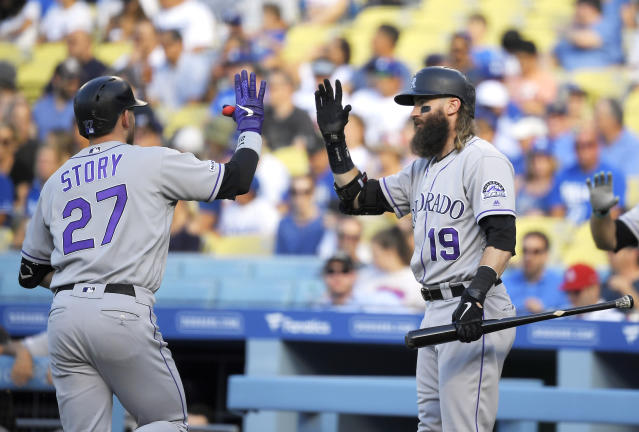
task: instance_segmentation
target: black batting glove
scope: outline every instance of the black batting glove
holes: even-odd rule
[[[344,128],[348,121],[348,115],[351,110],[351,106],[342,107],[342,89],[340,81],[336,79],[335,88],[335,95],[329,79],[325,79],[323,84],[319,84],[318,89],[315,93],[315,101],[317,113],[317,122],[322,134],[327,141],[333,141],[344,137]]]
[[[452,315],[452,321],[455,327],[458,338],[461,342],[469,343],[479,339],[483,334],[481,326],[484,312],[482,303],[476,298],[471,296],[466,289],[461,297],[460,302],[458,306]]]

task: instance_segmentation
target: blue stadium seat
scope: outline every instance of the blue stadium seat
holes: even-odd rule
[[[216,304],[220,307],[261,308],[274,307],[285,307],[291,302],[293,285],[290,281],[286,281],[275,279],[260,279],[228,277],[219,280],[219,289]]]
[[[295,284],[292,302],[292,306],[302,308],[307,308],[315,303],[320,299],[321,299],[326,289],[323,281],[319,277],[314,279],[309,279],[297,281]]]
[[[278,259],[254,259],[255,271],[254,277],[259,280],[271,278],[288,279],[296,280],[302,278],[306,279],[310,278],[319,277],[321,268],[323,263],[321,259],[313,256],[287,256],[285,260],[281,257]]]
[[[209,307],[214,306],[216,299],[218,285],[216,281],[212,280],[205,280],[189,278],[185,278],[169,279],[165,278],[156,294],[156,298],[159,304],[166,306],[189,305],[193,305]]]

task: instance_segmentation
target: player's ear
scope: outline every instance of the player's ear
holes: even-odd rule
[[[128,129],[131,126],[130,121],[129,112],[128,110],[124,110],[121,116],[121,118],[120,120],[122,125],[124,129]]]
[[[452,115],[460,111],[461,105],[461,100],[457,98],[453,97],[452,97],[450,98],[449,98],[446,104],[446,112],[448,115]]]

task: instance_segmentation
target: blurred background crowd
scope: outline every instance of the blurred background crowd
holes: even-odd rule
[[[504,278],[520,314],[568,305],[581,305],[636,292],[639,287],[639,253],[632,249],[609,255],[595,249],[587,226],[590,210],[585,179],[600,171],[613,172],[615,192],[621,199],[615,215],[639,203],[639,11],[637,0],[324,0],[46,0],[0,0],[0,247],[19,250],[42,184],[71,156],[88,144],[76,131],[72,102],[74,93],[85,81],[107,73],[124,77],[150,106],[136,113],[136,145],[168,147],[225,163],[233,152],[236,138],[234,121],[220,115],[224,104],[234,104],[233,75],[244,68],[268,81],[263,137],[265,146],[251,191],[233,201],[178,202],[171,230],[170,251],[188,251],[219,255],[313,255],[324,261],[322,275],[327,291],[313,306],[355,310],[377,310],[420,311],[424,305],[408,264],[414,247],[410,217],[397,221],[394,215],[358,218],[340,215],[324,145],[315,122],[314,89],[324,79],[340,79],[353,110],[345,134],[354,163],[372,179],[395,173],[412,160],[409,144],[413,133],[410,109],[395,104],[392,97],[409,84],[411,75],[423,66],[444,65],[462,70],[476,85],[478,135],[496,145],[513,163],[517,180],[518,246],[514,264]],[[610,312],[598,319],[635,319]]]

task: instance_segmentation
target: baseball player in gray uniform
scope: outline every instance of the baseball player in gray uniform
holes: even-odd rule
[[[155,292],[159,287],[164,272],[169,242],[169,229],[177,200],[209,201],[223,198],[230,199],[248,192],[260,154],[265,81],[256,94],[256,75],[243,72],[235,77],[236,107],[233,115],[240,133],[236,150],[230,162],[201,161],[191,154],[161,147],[145,148],[133,145],[135,118],[132,110],[147,103],[135,98],[129,84],[118,77],[106,76],[91,80],[80,88],[74,99],[74,111],[79,132],[89,139],[90,145],[68,160],[44,185],[36,211],[28,227],[23,245],[19,281],[25,287],[46,286],[55,293],[48,320],[48,338],[52,372],[63,428],[67,432],[110,431],[113,392],[136,420],[140,431],[187,431],[187,423],[184,390],[170,351],[159,330],[153,310]]]
[[[610,210],[618,204],[620,198],[615,196],[612,187],[613,178],[611,173],[599,172],[593,176],[593,181],[589,177],[586,181],[588,186],[592,211],[590,219],[590,226],[594,241],[598,248],[615,252],[626,247],[639,247],[639,204],[615,219],[611,217]]]
[[[515,311],[500,277],[515,249],[514,172],[511,163],[493,145],[473,135],[475,88],[458,70],[441,67],[426,67],[413,76],[410,90],[395,97],[397,104],[414,106],[411,114],[415,128],[415,136],[411,143],[412,150],[419,158],[398,173],[378,180],[369,179],[352,164],[346,145],[343,131],[351,106],[342,107],[341,83],[337,80],[335,92],[327,79],[316,92],[317,119],[326,144],[341,211],[350,214],[379,214],[392,210],[399,218],[411,214],[414,230],[415,250],[410,264],[415,276],[422,286],[421,292],[426,302],[422,328],[454,323],[460,341],[419,349],[417,364],[418,431],[492,431],[496,416],[498,399],[498,383],[504,361],[514,341],[515,329],[482,335],[481,320],[514,316]]]

